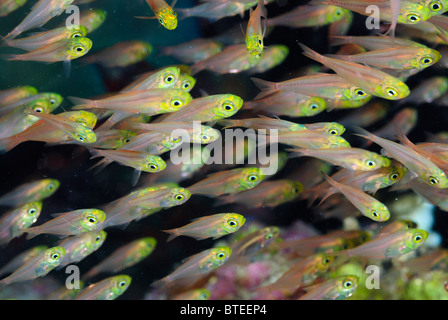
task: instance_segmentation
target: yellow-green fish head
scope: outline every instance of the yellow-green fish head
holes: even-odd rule
[[[175,86],[179,79],[180,75],[180,69],[175,66],[171,66],[173,67],[168,67],[163,70],[160,74],[156,81],[157,81],[158,85],[158,88],[163,88],[163,89],[176,87]]]
[[[102,230],[98,232],[92,242],[90,242],[86,243],[86,247],[90,250],[95,251],[103,244],[107,236],[107,233],[103,230]]]
[[[246,220],[245,217],[240,214],[234,213],[229,213],[224,215],[224,218],[222,224],[220,228],[221,229],[226,232],[224,234],[233,233],[237,231],[244,225]]]
[[[76,37],[71,39],[67,47],[67,56],[69,60],[75,59],[83,56],[89,52],[92,47],[93,43],[92,42],[89,38],[83,37]]]
[[[82,211],[82,218],[80,222],[80,226],[81,226],[83,230],[88,231],[96,230],[97,229],[101,226],[105,219],[106,215],[104,211],[97,209],[85,209],[83,210]]]
[[[263,38],[261,34],[249,33],[249,31],[246,37],[246,45],[248,52],[252,55],[261,55],[263,51]]]
[[[320,148],[350,148],[351,146],[349,142],[347,140],[340,136],[330,136],[327,141],[326,143],[322,144],[322,147]]]
[[[397,165],[398,166],[393,165],[395,166],[390,166],[385,168],[386,170],[386,176],[384,176],[382,180],[382,184],[386,186],[390,186],[398,181],[403,177],[407,170],[407,168],[403,166]]]
[[[42,202],[40,201],[35,201],[37,202],[32,202],[24,205],[21,209],[19,214],[21,218],[18,226],[20,230],[21,229],[27,228],[37,221],[42,209]]]
[[[347,100],[356,101],[362,100],[368,97],[369,95],[366,91],[359,87],[354,85],[351,86],[343,91],[343,95]]]
[[[351,11],[340,7],[335,6],[331,6],[329,5],[325,15],[325,24],[329,24],[340,20],[341,19],[345,16],[350,15]]]
[[[192,138],[193,143],[195,143],[208,144],[217,140],[220,138],[220,132],[217,130],[211,127],[206,126],[202,126],[200,132],[193,132],[193,140]]]
[[[45,250],[44,255],[45,256],[44,261],[45,266],[46,270],[51,269],[59,265],[62,261],[66,253],[66,249],[65,248],[60,246],[56,246]]]
[[[261,172],[260,168],[253,167],[255,168],[247,168],[241,171],[240,187],[237,189],[240,191],[251,189],[258,185],[263,179],[264,177]]]
[[[448,179],[445,173],[441,169],[437,168],[434,172],[424,172],[426,171],[421,172],[421,180],[430,185],[437,188],[448,188]]]
[[[86,36],[88,31],[86,27],[73,25],[74,26],[67,27],[66,32],[66,38],[68,39],[80,37],[84,37]]]
[[[131,283],[132,279],[130,276],[126,275],[119,275],[113,277],[111,289],[110,288],[113,297],[117,297],[121,295],[127,290]]]
[[[304,185],[301,183],[297,181],[289,181],[287,185],[287,187],[285,191],[285,199],[293,199],[299,195],[300,193],[304,191]]]
[[[170,112],[178,111],[179,110],[188,104],[193,100],[192,96],[187,92],[183,91],[179,89],[173,89],[173,92],[168,94],[167,97],[168,98],[166,102],[162,101],[160,105],[162,109],[167,111]]]
[[[73,111],[73,112],[69,118],[69,119],[73,121],[81,124],[88,128],[93,129],[95,126],[97,122],[97,118],[95,114],[94,113],[82,110],[77,110],[79,111]]]
[[[341,135],[346,131],[346,128],[342,125],[336,122],[328,122],[330,123],[326,123],[324,127],[325,131],[326,132],[332,135],[340,136]]]
[[[72,135],[73,139],[82,143],[94,143],[97,139],[96,135],[93,130],[89,128],[82,124],[79,124],[76,128]]]
[[[169,30],[173,30],[177,28],[178,21],[176,12],[170,7],[165,7],[156,13],[157,16],[159,20],[159,23],[167,29]]]
[[[404,248],[402,253],[406,253],[410,251],[414,250],[421,246],[425,241],[429,235],[427,231],[420,229],[410,229],[408,232],[407,238],[406,238]]]
[[[50,109],[48,112],[48,113],[59,107],[63,100],[63,98],[60,94],[54,93],[45,93],[43,94],[50,104]],[[34,111],[39,112],[39,111],[33,109]]]
[[[328,270],[332,264],[334,262],[335,258],[334,256],[322,253],[320,253],[315,255],[316,260],[316,264],[315,265],[318,272],[324,272]]]
[[[83,20],[81,24],[85,25],[88,30],[88,34],[94,31],[101,26],[104,22],[107,16],[107,12],[101,9],[89,9],[88,13],[90,14],[82,15],[81,16],[82,19],[85,16],[89,19],[85,20]]]
[[[382,167],[389,166],[390,166],[391,162],[389,158],[380,155],[372,152],[366,151],[364,156],[360,159],[359,166],[363,168],[363,170],[374,170]]]
[[[243,99],[238,96],[231,94],[226,94],[214,109],[216,117],[215,119],[220,119],[230,117],[234,115],[235,113],[239,111],[243,104]]]
[[[180,89],[185,90],[183,91],[189,92],[193,89],[196,83],[196,79],[193,77],[189,75],[185,74],[180,74],[179,78],[174,87]]]
[[[344,299],[351,296],[356,289],[358,285],[359,281],[359,277],[354,275],[348,275],[341,277],[342,278],[337,281],[336,289],[336,293],[339,299]]]
[[[180,205],[186,202],[191,196],[191,192],[188,190],[184,188],[173,188],[167,197],[167,198],[161,201],[160,204],[161,207],[170,207]]]
[[[60,182],[58,180],[54,179],[43,179],[41,182],[41,189],[40,187],[41,193],[40,198],[42,199],[46,198],[50,196],[55,192],[57,191],[60,186]]]
[[[398,17],[398,22],[405,24],[415,24],[426,20],[430,18],[432,14],[429,8],[417,3],[408,2],[400,3],[400,13]]]
[[[208,259],[206,263],[207,267],[209,270],[213,270],[221,266],[228,260],[231,255],[232,251],[232,249],[226,246],[221,246],[223,247],[219,247],[211,249],[210,255],[210,259]]]
[[[395,100],[402,99],[408,96],[410,93],[409,87],[403,82],[397,78],[391,77],[387,77],[383,82],[375,87],[375,92],[380,96],[386,99],[391,100]]]
[[[144,166],[142,168],[143,171],[153,173],[163,171],[166,167],[166,163],[160,156],[151,154],[148,154],[146,158]]]
[[[448,10],[448,1],[446,0],[428,0],[424,2],[426,3],[426,5],[430,11],[432,15],[438,15]]]
[[[416,56],[415,60],[411,60],[411,66],[417,69],[423,69],[428,67],[438,62],[441,58],[441,54],[437,51],[433,49],[427,48],[421,48],[420,47],[419,52]]]
[[[390,213],[387,207],[383,204],[379,202],[375,202],[373,205],[372,209],[368,213],[368,217],[375,221],[384,222],[382,221],[387,221],[390,217]]]
[[[303,116],[305,116],[310,117],[318,114],[326,110],[327,105],[325,100],[323,98],[319,97],[313,97],[309,99],[308,99],[304,105],[300,104],[299,103],[297,107],[302,111]]]
[[[138,251],[140,252],[140,256],[145,257],[151,254],[154,250],[157,244],[157,240],[155,238],[151,237],[146,237],[141,239],[140,239],[138,243]]]

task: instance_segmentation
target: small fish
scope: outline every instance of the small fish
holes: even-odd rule
[[[150,7],[153,12],[154,12],[155,16],[154,18],[158,19],[159,23],[167,29],[172,30],[176,29],[178,24],[177,15],[173,8],[177,0],[174,0],[172,4],[168,5],[165,0],[145,0]],[[150,17],[140,17],[138,18],[153,19]]]
[[[69,27],[61,27],[46,31],[34,34],[31,36],[18,39],[9,40],[5,40],[5,44],[11,47],[18,48],[28,51],[36,50],[48,44],[57,42],[63,40],[67,40],[78,37],[85,37],[87,33],[87,29],[83,25],[78,26],[74,25]]]
[[[278,238],[280,231],[278,227],[274,226],[270,226],[257,230],[253,231],[241,238],[237,238],[234,242],[229,245],[232,250],[232,255],[230,259],[232,260],[237,257],[248,256],[252,255],[267,247],[271,244]]]
[[[304,45],[299,43],[299,45],[304,51],[304,55],[323,64],[334,71],[340,76],[349,82],[357,85],[367,93],[372,95],[381,97],[390,100],[396,100],[404,98],[410,94],[410,90],[406,84],[397,78],[390,75],[382,71],[355,63],[340,60],[321,55]]]
[[[176,45],[163,47],[161,50],[163,54],[168,56],[172,56],[179,60],[183,63],[189,64],[193,64],[208,58],[222,51],[223,45],[217,41],[211,39],[201,38],[197,38],[190,41],[184,42]]]
[[[342,137],[337,135],[333,135],[328,133],[308,130],[304,130],[300,131],[296,131],[290,132],[278,133],[276,138],[276,142],[302,148],[317,149],[332,149],[351,148],[349,142]]]
[[[236,73],[248,70],[257,65],[260,59],[260,55],[251,55],[248,51],[245,44],[237,44],[225,47],[222,51],[206,59],[199,61],[191,66],[191,71],[192,75],[195,75],[201,71],[206,70],[221,74]]]
[[[379,145],[386,150],[387,154],[391,157],[402,163],[407,169],[413,173],[413,176],[417,177],[423,182],[437,188],[448,188],[448,179],[445,173],[431,161],[408,146],[379,137],[363,129],[358,128],[359,134],[356,134]]]
[[[23,229],[30,227],[32,224],[36,222],[41,212],[42,206],[42,201],[36,201],[24,205],[9,211],[3,214],[0,219],[0,245],[6,244],[14,238],[19,236],[23,233]]]
[[[374,152],[358,148],[337,148],[315,149],[310,149],[299,148],[290,150],[300,156],[307,156],[320,159],[330,163],[334,165],[343,167],[348,169],[365,171],[370,170],[375,170],[384,166],[390,166],[391,163],[389,159]]]
[[[260,168],[254,167],[248,167],[246,168],[239,168],[213,173],[206,178],[188,187],[189,191],[193,194],[198,194],[212,196],[218,196],[220,195],[238,192],[254,188],[265,178],[261,175]]]
[[[3,38],[8,39],[12,39],[16,37],[22,33],[31,29],[40,27],[54,17],[59,15],[75,0],[39,0],[32,8],[28,15],[10,32]]]
[[[300,94],[290,91],[279,91],[271,95],[256,100],[244,102],[244,109],[249,109],[258,110],[266,114],[273,115],[284,115],[294,117],[311,117],[322,112],[328,107],[325,99],[318,97],[312,97]]]
[[[58,246],[64,247],[66,251],[64,258],[57,268],[60,269],[70,264],[74,264],[79,262],[100,248],[104,242],[108,234],[103,230],[93,230],[95,231],[84,232],[78,235],[73,236],[69,237],[58,243]]]
[[[72,235],[76,235],[81,233],[100,229],[105,219],[106,215],[103,211],[96,209],[79,209],[77,210],[54,214],[55,217],[47,222],[38,226],[29,228],[23,229],[24,232],[28,233],[27,238],[29,239],[41,234],[52,234],[62,236],[64,237]]]
[[[82,290],[73,300],[113,300],[117,298],[123,294],[127,290],[131,283],[132,278],[126,275],[117,275],[105,279],[96,283],[90,285]]]
[[[291,91],[309,96],[315,96],[328,99],[347,100],[354,100],[352,101],[362,100],[369,96],[367,92],[358,86],[347,81],[338,75],[318,73],[320,74],[304,76],[281,82],[272,82],[254,78],[250,78],[261,91],[254,99],[259,99],[278,91]]]
[[[39,277],[43,277],[60,264],[65,254],[65,248],[57,246],[45,250],[39,253],[35,256],[25,261],[23,265],[16,270],[10,275],[0,281],[0,284],[7,285],[16,282],[22,281],[33,280]]]
[[[176,268],[173,272],[152,284],[152,286],[169,285],[169,283],[179,279],[188,278],[189,281],[204,276],[220,267],[228,260],[232,253],[232,251],[229,247],[223,246],[204,250],[185,259],[180,266]]]
[[[350,62],[367,64],[374,67],[388,69],[395,69],[400,70],[415,69],[422,70],[438,62],[441,58],[441,54],[437,51],[429,48],[413,47],[397,47],[395,48],[391,48],[375,50],[351,55],[330,54],[324,55],[327,57],[335,58]]]
[[[154,237],[144,237],[132,241],[120,247],[83,275],[83,279],[90,279],[103,272],[116,273],[120,272],[125,269],[135,265],[150,255],[156,247],[157,241]]]
[[[276,67],[284,62],[289,54],[289,49],[287,46],[280,44],[274,45],[264,48],[259,60],[257,64],[246,72],[251,73],[249,74],[263,73]]]
[[[276,129],[280,132],[286,132],[306,130],[308,128],[304,125],[289,121],[276,118],[272,118],[263,116],[259,116],[258,118],[232,119],[227,119],[219,120],[218,123],[223,126],[223,129],[234,127],[243,127],[255,129]]]
[[[411,40],[403,38],[383,36],[334,36],[330,38],[331,43],[330,44],[334,46],[338,45],[347,44],[357,44],[364,48],[368,50],[377,50],[390,49],[399,47],[412,48],[428,48],[427,46]]]
[[[153,46],[149,43],[145,41],[135,40],[130,40],[128,41],[124,41],[117,43],[98,52],[96,52],[83,59],[83,63],[88,64],[95,63],[107,68],[123,68],[139,62],[143,60],[151,54],[153,50]]]
[[[194,99],[184,108],[163,118],[162,122],[182,122],[197,121],[206,122],[230,117],[237,113],[241,108],[243,104],[243,99],[238,96],[231,94],[218,94]]]
[[[30,182],[20,185],[11,191],[0,197],[0,206],[17,207],[29,203],[39,201],[49,197],[57,191],[60,186],[60,182],[56,179],[51,179],[43,179]]]
[[[273,207],[292,201],[297,198],[304,189],[304,187],[301,182],[285,179],[278,179],[280,180],[263,181],[254,188],[218,198],[218,205],[223,205],[231,203],[240,203],[250,208]]]
[[[38,245],[30,248],[22,252],[8,261],[0,270],[0,275],[8,274],[12,273],[19,268],[28,260],[36,256],[45,250],[48,249],[48,245]]]
[[[192,237],[196,239],[204,239],[211,238],[216,239],[228,234],[238,231],[244,224],[246,220],[242,215],[235,213],[223,213],[206,216],[203,216],[184,226],[168,230],[161,230],[170,234],[167,240],[168,242],[179,236],[185,236]]]
[[[390,213],[387,207],[381,202],[377,200],[371,196],[358,189],[352,187],[348,185],[343,184],[336,181],[324,173],[326,180],[332,185],[334,189],[330,189],[328,193],[323,197],[322,202],[328,197],[332,195],[336,192],[340,192],[365,216],[375,221],[380,221],[378,222],[387,221],[390,217]]]
[[[176,66],[172,66],[170,67],[164,67],[160,69],[143,74],[136,79],[121,90],[121,92],[134,91],[146,90],[150,89],[159,88],[164,89],[173,88],[179,79],[180,73],[180,69]]]
[[[29,52],[22,54],[8,54],[2,55],[6,60],[27,61],[32,61],[47,62],[51,63],[61,61],[67,62],[81,57],[88,53],[92,46],[92,42],[89,38],[83,37],[74,37],[76,38],[65,39],[52,43],[50,43],[44,46]]]
[[[184,92],[189,92],[193,89],[196,84],[196,79],[192,76],[189,74],[182,72],[181,73],[178,80],[174,86],[174,88],[180,89],[186,91]]]
[[[380,237],[376,237],[369,241],[354,248],[338,252],[338,254],[348,257],[362,257],[376,259],[383,259],[396,257],[414,250],[421,246],[424,243],[428,236],[428,232],[420,229],[411,229],[394,232]]]
[[[107,12],[101,9],[97,8],[91,8],[81,11],[80,16],[80,25],[84,26],[88,31],[88,34],[92,33],[102,25],[106,19],[107,15]]]
[[[250,9],[250,14],[248,23],[246,29],[246,47],[248,51],[251,55],[261,55],[263,51],[263,38],[265,34],[267,26],[266,24],[267,18],[267,11],[264,5],[264,0],[258,0],[257,6],[255,10]],[[264,18],[264,24],[261,23],[261,18]]]
[[[345,275],[316,284],[310,287],[304,288],[308,292],[299,297],[298,300],[344,300],[352,295],[358,286],[359,278],[353,275]]]

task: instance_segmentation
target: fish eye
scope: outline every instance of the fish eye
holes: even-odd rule
[[[60,255],[57,253],[53,253],[51,256],[51,258],[55,260],[59,258]]]
[[[347,289],[352,287],[353,285],[352,281],[348,280],[349,281],[345,281],[343,285],[346,289],[347,287]]]
[[[164,22],[163,18],[160,18],[159,21],[163,26],[164,24]]]
[[[226,257],[226,254],[222,252],[221,252],[217,254],[217,257],[220,259],[222,259]]]
[[[336,129],[332,129],[328,132],[332,135],[338,135],[338,131]]]
[[[394,180],[398,179],[399,175],[396,173],[394,173],[390,175],[390,179],[393,180]]]
[[[386,91],[389,96],[397,96],[397,94],[396,90],[395,90],[392,88],[387,88]]]
[[[47,190],[50,191],[54,189],[54,185],[53,184],[49,184],[47,187]]]
[[[414,23],[420,21],[420,17],[418,15],[414,14],[410,14],[407,16],[407,20]]]
[[[168,82],[168,84],[173,82],[174,78],[174,76],[170,74],[166,76],[164,80],[167,84]]]
[[[186,82],[182,84],[182,88],[184,89],[188,89],[190,87],[190,83],[188,82]]]
[[[359,96],[364,96],[367,94],[362,90],[356,90],[356,94]]]
[[[41,107],[37,107],[33,109],[34,111],[38,113],[42,113],[43,112],[43,108]]]
[[[326,265],[330,263],[330,259],[327,257],[326,259],[325,257],[323,261],[322,261],[324,265]]]
[[[238,225],[237,221],[236,221],[233,219],[232,219],[228,221],[228,225],[232,227],[234,227]]]
[[[182,106],[183,104],[183,102],[182,101],[178,99],[175,99],[171,101],[171,104],[172,106],[177,108]]]
[[[158,168],[159,167],[155,164],[151,163],[149,166],[150,169],[153,170],[157,170]]]
[[[180,143],[182,141],[182,137],[180,136],[176,138],[173,137],[171,140],[173,143]]]
[[[120,281],[118,285],[120,287],[124,287],[126,284],[126,282],[124,281]]]
[[[299,192],[299,189],[297,188],[293,188],[292,191],[293,194],[295,194]]]
[[[424,58],[420,61],[424,64],[428,64],[432,63],[433,60],[429,57],[426,57]]]
[[[442,7],[440,3],[438,2],[433,2],[431,3],[430,4],[430,9],[433,11],[438,11],[442,9]]]
[[[268,233],[265,237],[266,240],[268,240],[272,239],[274,235],[272,233]]]
[[[371,160],[367,160],[366,163],[367,167],[374,167],[376,165],[375,161]]]
[[[95,240],[96,241],[100,241],[101,239],[100,235],[99,237],[98,235]]]
[[[228,111],[232,111],[234,109],[234,105],[230,102],[227,101],[223,106],[224,110]]]
[[[175,195],[175,199],[178,201],[182,201],[184,199],[184,195],[180,194],[176,194],[178,195]]]
[[[342,246],[342,248],[343,250],[348,249],[348,244],[346,243],[345,242]]]
[[[85,50],[84,46],[80,45],[76,45],[75,47],[74,45],[74,50],[79,53],[81,53],[85,51]]]
[[[33,215],[36,213],[36,209],[35,208],[31,208],[28,210],[28,214]]]
[[[82,37],[81,36],[83,35],[79,32],[76,32],[72,34],[71,37],[72,38]]]
[[[258,44],[261,45],[262,45],[262,43],[261,39],[258,39]]]
[[[378,212],[376,211],[372,211],[372,216],[376,218],[379,216]]]
[[[423,239],[422,235],[418,233],[419,234],[414,235],[413,240],[413,241],[417,243],[422,241]]]
[[[201,140],[206,142],[210,140],[210,138],[207,134],[204,134],[201,136]]]
[[[86,139],[82,136],[78,136],[77,140],[81,142],[84,142],[85,140]]]
[[[91,223],[92,223],[92,224],[97,222],[97,219],[95,217],[91,216],[89,216],[88,218],[87,216],[87,221]]]
[[[53,106],[56,102],[56,100],[54,99],[50,99],[49,101]]]
[[[433,185],[437,185],[439,182],[440,181],[436,178],[432,176],[430,176],[429,179],[430,184]]]
[[[338,10],[335,11],[335,13],[338,17],[339,16],[342,14],[342,11],[338,9]]]
[[[311,104],[310,107],[313,111],[314,110],[318,108],[318,105],[316,104]]]
[[[248,178],[249,181],[257,181],[258,180],[258,176],[256,175],[250,175]]]

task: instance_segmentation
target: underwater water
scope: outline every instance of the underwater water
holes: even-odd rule
[[[142,260],[122,270],[102,272],[87,280],[84,287],[115,275],[128,275],[132,280],[126,290],[114,298],[122,300],[166,300],[192,289],[208,289],[210,299],[246,300],[265,299],[298,299],[308,291],[308,287],[345,275],[358,276],[356,291],[341,298],[365,300],[426,299],[436,300],[448,298],[447,283],[448,208],[425,199],[406,183],[407,176],[400,175],[403,185],[381,187],[372,195],[390,210],[390,219],[379,222],[363,215],[339,194],[318,203],[326,193],[319,190],[317,201],[310,202],[306,192],[325,180],[322,170],[330,176],[341,168],[311,157],[297,157],[291,149],[295,146],[279,143],[284,162],[278,173],[266,176],[264,182],[287,179],[303,183],[301,194],[288,200],[289,190],[279,194],[267,191],[244,205],[244,194],[239,202],[233,197],[226,203],[221,202],[223,195],[192,194],[185,203],[167,208],[123,225],[106,227],[107,237],[99,248],[77,263],[81,276],[103,261],[117,249],[139,238],[152,236],[156,241],[155,248]],[[82,10],[101,9],[108,13],[104,23],[87,36],[94,44],[86,56],[71,60],[69,76],[65,62],[15,61],[0,58],[0,91],[21,86],[33,86],[40,92],[56,92],[64,98],[53,114],[69,111],[75,104],[69,97],[96,99],[119,91],[146,72],[173,65],[188,64],[163,52],[164,48],[196,39],[211,39],[227,32],[227,38],[238,43],[244,40],[245,27],[249,18],[249,9],[241,16],[237,14],[213,20],[201,17],[182,17],[180,9],[177,28],[169,30],[160,25],[157,19],[138,19],[137,16],[154,16],[146,1],[97,0],[73,2]],[[294,116],[274,112],[276,102],[271,103],[271,111],[248,107],[247,102],[254,100],[260,91],[251,77],[277,82],[305,76],[312,66],[323,66],[303,54],[300,42],[321,54],[336,53],[338,47],[329,45],[330,25],[323,22],[319,26],[305,27],[283,26],[269,27],[264,37],[264,50],[279,44],[288,47],[289,53],[280,64],[262,72],[245,71],[222,74],[203,69],[192,76],[196,82],[190,93],[194,100],[208,95],[231,94],[242,98],[245,103],[230,119],[248,119],[262,115],[306,125],[324,122],[340,122],[347,129],[342,135],[353,148],[360,148],[394,159],[394,155],[382,151],[380,146],[355,135],[357,125],[373,133],[387,125],[389,131],[378,131],[379,136],[395,141],[394,123],[403,129],[407,126],[406,135],[413,143],[436,141],[446,145],[446,135],[434,136],[447,130],[448,120],[447,98],[448,78],[444,78],[445,88],[439,98],[423,101],[414,96],[409,100],[389,100],[376,96],[370,101],[356,108],[326,110],[311,116]],[[53,214],[88,208],[104,208],[106,215],[119,203],[111,203],[143,187],[156,186],[152,180],[164,172],[143,172],[135,185],[135,168],[117,163],[111,163],[99,172],[89,169],[97,162],[83,143],[60,143],[48,144],[38,141],[26,141],[0,155],[0,197],[23,184],[47,178],[57,179],[60,184],[55,193],[43,200],[42,212],[33,227],[54,219]],[[430,234],[425,242],[410,252],[382,258],[365,257],[355,254],[345,260],[336,255],[335,263],[318,271],[313,263],[294,272],[294,266],[323,252],[329,255],[348,247],[335,246],[323,237],[313,245],[297,240],[327,235],[338,231],[358,230],[356,245],[339,235],[351,249],[372,240],[384,226],[403,220],[411,221]],[[237,260],[230,260],[196,278],[194,272],[190,281],[166,281],[166,287],[154,286],[155,282],[169,275],[189,257],[218,246],[231,246],[244,236],[274,225],[279,231],[272,241],[265,245],[257,241]],[[239,231],[217,238],[198,239],[182,235],[168,242],[166,230],[184,226],[196,219],[219,213],[240,213],[246,221]],[[31,281],[0,285],[0,299],[37,300],[52,298],[51,294],[65,286],[68,275],[63,268]],[[110,46],[132,40],[146,41],[152,45],[152,52],[140,61],[119,67],[110,67],[86,60],[91,56]],[[397,37],[410,39],[442,52],[439,62],[406,78],[411,94],[422,84],[436,76],[447,77],[447,43],[440,38],[420,38],[409,29],[397,28]],[[24,234],[5,243],[0,249],[0,269],[23,251],[39,245],[56,246],[62,239],[57,235],[44,233],[30,239]],[[164,182],[173,182],[186,189],[207,178],[210,174],[254,164],[205,164],[185,179],[175,172],[164,177]],[[0,35],[7,35],[30,11],[35,1],[29,0],[24,6],[0,18]],[[276,0],[266,4],[268,18],[290,12],[298,6],[307,5],[308,1]],[[366,16],[353,12],[353,20],[346,34],[352,36],[374,36],[378,32],[366,29]],[[370,288],[367,269],[370,264],[381,270],[380,288]],[[69,14],[63,13],[42,26],[26,33],[51,30],[65,21]],[[291,279],[297,285],[272,286],[265,291],[258,289],[273,284],[289,271],[296,273]],[[439,260],[427,260],[414,269],[405,263],[434,252],[440,252]],[[382,114],[363,115],[361,111],[379,102],[387,104]],[[394,117],[407,108],[414,110],[414,118],[404,123]],[[200,1],[178,0],[173,9],[190,8],[199,5]],[[204,122],[224,134],[224,126],[215,119]],[[0,54],[23,53],[20,49],[2,46]],[[107,118],[98,111],[97,129]],[[167,162],[172,154],[168,151],[159,155]],[[321,68],[317,72],[334,74],[331,69]],[[431,187],[430,194],[437,194],[441,189]],[[162,119],[164,115],[154,115],[150,121]],[[108,59],[118,60],[119,50]],[[394,244],[378,243],[375,248]],[[6,213],[10,208],[3,206],[1,212]],[[235,188],[235,197],[242,191]],[[360,239],[364,231],[368,238]],[[226,183],[224,179],[218,185]]]

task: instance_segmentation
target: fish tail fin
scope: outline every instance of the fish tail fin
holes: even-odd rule
[[[257,88],[261,90],[261,92],[253,99],[257,100],[264,97],[269,95],[277,91],[276,84],[275,82],[272,82],[253,77],[249,78],[251,79]]]
[[[338,187],[339,183],[332,178],[328,176],[325,172],[321,171],[321,172],[326,180],[332,187],[329,188],[326,193],[321,199],[321,200],[318,205],[319,206],[327,199],[332,195],[338,192],[339,188]]]
[[[94,170],[95,168],[94,174],[98,174],[101,171],[108,165],[113,161],[108,160],[101,152],[102,151],[92,148],[88,148],[88,149],[91,154],[91,158],[89,159],[95,159],[100,157],[104,157],[103,159],[99,161],[89,168],[86,170],[89,171]]]
[[[75,110],[87,108],[92,108],[97,107],[95,102],[92,100],[82,98],[74,97],[68,97],[68,98],[75,106],[71,108],[74,110]]]
[[[8,137],[1,139],[0,140],[0,154],[2,154],[6,153],[21,143],[22,141],[18,139],[15,139],[14,136],[10,136],[12,137]]]
[[[34,228],[29,228],[21,230],[26,233],[27,233],[26,238],[26,240],[29,240],[35,237],[41,233],[37,230],[34,230]]]
[[[266,20],[267,18],[267,10],[264,4],[264,0],[259,0],[258,2],[258,6],[260,9],[261,16],[265,18]]]
[[[161,230],[164,232],[168,233],[169,235],[166,241],[167,242],[169,242],[176,238],[177,237],[181,235],[177,232],[177,229],[171,229],[169,230]]]
[[[5,60],[14,61],[18,61],[23,59],[20,59],[21,54],[0,54],[0,58],[4,59]]]
[[[214,205],[216,206],[220,206],[229,204],[234,202],[234,199],[232,195],[225,195],[223,196],[219,196],[221,197],[217,198]]]
[[[303,51],[303,55],[304,55],[307,57],[323,64],[325,57],[322,55],[313,50],[307,46],[301,43],[298,43],[298,44]]]
[[[358,126],[353,126],[353,130],[356,132],[352,134],[363,138],[364,138],[373,142],[375,142],[375,135],[362,128]]]

